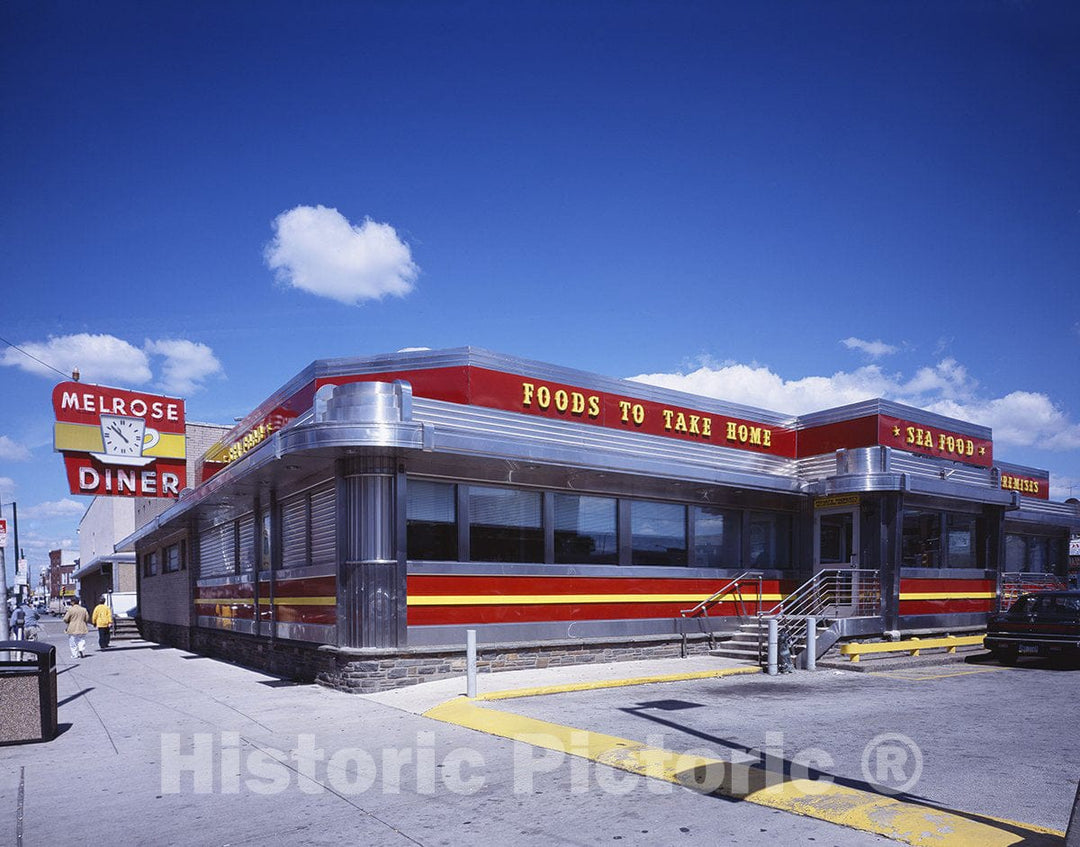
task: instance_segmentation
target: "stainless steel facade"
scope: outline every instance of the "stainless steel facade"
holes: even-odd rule
[[[1006,526],[1062,537],[1080,525],[1076,506],[1039,501],[1001,487],[1001,470],[876,444],[844,447],[814,455],[774,455],[713,443],[701,443],[413,394],[410,383],[392,377],[401,372],[477,368],[751,421],[796,432],[885,416],[988,441],[990,429],[877,399],[799,418],[478,350],[466,348],[315,362],[244,419],[233,432],[238,437],[311,388],[309,407],[126,539],[121,547],[143,552],[183,526],[190,534],[193,557],[190,582],[198,626],[345,647],[399,647],[460,641],[462,624],[409,624],[408,580],[429,577],[702,580],[723,581],[744,565],[716,568],[631,565],[621,518],[619,565],[554,564],[549,547],[539,562],[409,561],[405,503],[410,478],[541,491],[548,511],[550,494],[562,492],[703,506],[763,510],[792,516],[790,559],[765,575],[779,584],[798,584],[820,564],[820,515],[851,512],[852,562],[882,570],[883,629],[978,626],[984,611],[926,611],[951,591],[945,583],[996,582],[1001,571]],[[978,519],[966,542],[979,550],[951,550],[980,564],[971,568],[904,567],[904,518],[916,512]],[[687,623],[671,615],[659,618],[621,618],[491,623],[479,625],[486,640],[517,641],[679,632]],[[334,579],[333,623],[304,619],[280,620],[282,583]],[[203,614],[213,590],[240,585],[253,596],[256,613],[249,619]],[[263,562],[263,523],[268,520],[270,562]],[[948,545],[965,541],[963,535],[940,530]],[[387,374],[386,381],[332,382]],[[847,496],[857,497],[853,505],[829,508]],[[941,590],[924,590],[927,580],[938,580]],[[300,599],[314,606],[319,594]],[[1046,472],[1009,466],[1012,471]]]

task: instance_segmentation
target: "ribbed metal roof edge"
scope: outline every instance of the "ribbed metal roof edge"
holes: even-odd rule
[[[1008,462],[994,460],[994,466],[1001,471],[1017,475],[1025,475],[1044,477],[1050,477],[1050,471],[1046,469],[1031,467]]]
[[[319,360],[315,363],[318,377],[340,376],[354,373],[373,374],[387,371],[462,366],[473,366],[588,389],[753,421],[780,427],[793,427],[794,416],[731,402],[717,398],[669,389],[624,377],[615,377],[470,346],[435,350],[421,350],[362,357]]]
[[[571,449],[587,448],[614,454],[637,457],[646,454],[674,464],[689,465],[706,465],[731,471],[775,477],[794,477],[793,460],[785,457],[734,449],[722,444],[698,443],[652,434],[620,431],[588,424],[544,418],[482,407],[463,407],[452,403],[415,397],[413,403],[414,418],[450,430],[481,432],[488,437],[515,438],[525,445],[542,441],[553,446]]]
[[[992,429],[982,425],[881,398],[875,398],[821,411],[797,416],[796,429],[803,429],[852,420],[873,415],[881,414],[897,417],[917,423],[922,423],[966,435],[992,440]]]

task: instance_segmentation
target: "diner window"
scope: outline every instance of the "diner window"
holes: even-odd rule
[[[253,571],[255,562],[255,519],[253,515],[249,515],[240,519],[237,523],[238,547],[238,565],[240,573],[249,573]]]
[[[631,550],[631,563],[635,565],[666,565],[685,566],[688,562],[687,527],[687,506],[678,504],[643,501],[630,501]]]
[[[200,578],[227,576],[236,572],[236,531],[235,522],[230,521],[207,529],[200,533],[198,540],[198,566]]]
[[[279,506],[281,525],[281,569],[291,569],[306,566],[309,561],[309,526],[308,497],[304,494],[282,502]]]
[[[1050,537],[1011,533],[1006,535],[1005,542],[1006,571],[1028,573],[1054,573],[1056,569],[1053,552],[1058,545]]]
[[[956,568],[974,568],[978,566],[978,560],[976,544],[977,534],[976,530],[977,520],[976,516],[961,514],[946,514],[947,550],[945,567]]]
[[[456,519],[456,487],[452,484],[410,479],[406,485],[407,558],[414,560],[451,561],[458,559]]]
[[[261,519],[261,558],[259,564],[259,570],[268,570],[271,568],[273,553],[273,543],[272,520],[271,514],[269,510],[264,510]]]
[[[694,508],[694,564],[699,567],[738,567],[741,562],[741,515],[738,511],[698,506]]]
[[[159,555],[158,551],[154,551],[144,556],[144,564],[143,575],[147,577],[157,575],[159,568]]]
[[[618,557],[616,510],[616,499],[582,495],[554,494],[554,562],[561,564],[618,564]]]
[[[792,531],[793,525],[791,516],[784,513],[752,512],[749,517],[749,529],[750,535],[749,544],[750,566],[756,568],[786,568],[791,566]]]
[[[943,566],[941,560],[941,513],[934,511],[906,510],[904,515],[902,534],[902,567],[913,567],[938,568]]]
[[[471,486],[468,493],[470,556],[471,561],[516,562],[544,562],[544,541],[542,523],[542,495],[538,492],[489,487]]]

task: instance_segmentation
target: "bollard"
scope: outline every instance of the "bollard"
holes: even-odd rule
[[[778,671],[778,622],[776,618],[771,618],[768,620],[767,663],[767,674],[771,676],[777,675]]]
[[[816,671],[816,618],[811,616],[806,618],[806,636],[805,669],[809,671]]]
[[[466,663],[467,677],[467,689],[466,696],[471,699],[476,697],[477,691],[477,682],[476,678],[477,668],[477,655],[476,630],[470,629],[466,631],[467,639]]]

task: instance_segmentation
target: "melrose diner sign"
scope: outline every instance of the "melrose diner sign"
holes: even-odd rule
[[[186,486],[185,400],[109,387],[66,381],[53,389],[53,403],[56,420],[54,431],[54,450],[63,453],[71,494],[130,497],[159,497],[176,498]]]

